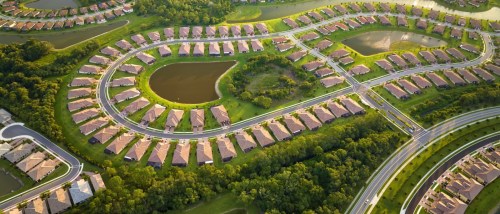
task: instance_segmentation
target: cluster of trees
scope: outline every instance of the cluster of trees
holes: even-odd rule
[[[325,127],[312,134],[299,136],[286,143],[279,143],[274,146],[258,152],[245,164],[241,165],[226,164],[221,169],[207,164],[194,171],[187,172],[177,168],[171,168],[164,174],[159,174],[150,167],[131,167],[124,165],[114,168],[109,160],[105,164],[105,170],[103,174],[107,179],[107,189],[97,193],[95,197],[70,212],[77,213],[84,211],[90,213],[138,213],[164,212],[176,209],[182,209],[193,203],[214,198],[218,193],[232,191],[244,202],[255,204],[264,211],[279,213],[296,213],[306,211],[314,211],[320,213],[331,213],[344,211],[369,176],[384,159],[401,144],[403,138],[400,133],[392,130],[386,120],[377,113],[371,112],[346,125]]]
[[[460,90],[451,89],[448,91],[439,94],[439,97],[431,100],[427,100],[420,104],[416,105],[410,110],[412,116],[428,124],[433,124],[446,119],[454,115],[456,115],[464,111],[469,111],[472,109],[485,106],[497,105],[500,101],[500,86],[497,82],[493,84],[483,84],[477,87],[471,87],[464,91]]]
[[[297,95],[298,90],[307,95],[317,84],[316,78],[311,74],[300,69],[295,68],[292,63],[283,56],[279,55],[260,55],[248,59],[247,63],[239,70],[233,73],[232,77],[232,81],[228,86],[229,90],[238,98],[245,101],[249,101],[258,106],[265,108],[270,108],[274,100],[283,100]],[[260,85],[260,88],[249,90],[247,86],[255,81],[255,77],[264,74],[280,75],[277,79],[272,81],[272,84],[264,85]]]
[[[148,15],[148,14],[161,16],[164,20],[166,24],[181,24],[192,25],[196,24],[205,25],[216,24],[225,21],[225,16],[233,10],[233,6],[230,1],[226,0],[137,0],[134,6],[134,10],[140,15]]]
[[[95,43],[91,42],[80,49],[76,49],[66,54],[57,54],[54,60],[39,60],[51,52],[52,47],[49,43],[35,40],[30,40],[22,44],[18,44],[0,45],[0,107],[8,110],[28,125],[44,133],[51,138],[58,141],[62,141],[63,139],[61,128],[55,121],[54,112],[55,97],[59,89],[61,83],[60,79],[49,80],[44,77],[66,74],[71,71],[75,71],[75,65],[99,46]]]

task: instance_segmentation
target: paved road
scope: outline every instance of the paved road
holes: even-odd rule
[[[352,203],[355,203],[350,213],[356,214],[365,213],[368,207],[369,203],[365,203],[367,200],[375,204],[379,195],[377,194],[383,187],[386,182],[391,182],[390,178],[402,165],[406,160],[417,152],[421,147],[442,135],[460,127],[471,123],[471,122],[496,116],[500,115],[500,107],[496,107],[480,111],[478,111],[447,120],[447,121],[420,133],[419,135],[415,136],[411,142],[406,144],[392,156],[382,168],[375,172],[376,174],[368,186],[366,187],[358,200]]]
[[[427,191],[440,176],[462,158],[476,150],[480,148],[496,141],[500,140],[500,135],[495,135],[497,136],[492,136],[486,139],[480,140],[482,141],[477,142],[464,150],[455,155],[443,164],[437,169],[433,173],[424,183],[418,190],[411,200],[405,212],[405,213],[412,214],[415,210],[419,202]]]
[[[43,184],[43,186],[38,187],[35,189],[28,190],[29,192],[23,194],[18,197],[5,201],[0,204],[0,210],[4,210],[13,206],[15,206],[19,203],[25,200],[29,201],[30,200],[37,197],[43,192],[61,187],[64,183],[73,181],[80,175],[83,168],[83,165],[80,164],[79,160],[69,153],[62,149],[40,134],[26,127],[21,124],[12,124],[0,130],[0,139],[5,139],[28,138],[32,139],[36,142],[41,145],[47,150],[68,164],[70,168],[68,173],[56,180]]]
[[[354,18],[360,15],[380,15],[383,13],[360,13],[358,14],[351,14],[330,19],[307,26],[287,31],[262,35],[237,37],[190,39],[180,39],[165,41],[154,43],[132,50],[121,56],[110,65],[106,70],[99,81],[97,97],[103,111],[108,115],[116,122],[134,131],[157,137],[180,139],[191,139],[211,137],[222,135],[260,123],[286,113],[290,113],[302,108],[312,106],[325,101],[332,97],[342,96],[354,92],[359,92],[360,97],[367,103],[376,107],[374,100],[368,94],[371,86],[377,85],[387,81],[411,74],[434,70],[444,69],[452,67],[470,66],[479,64],[485,60],[490,58],[494,53],[491,41],[489,34],[480,32],[485,42],[485,47],[482,54],[478,59],[456,64],[434,65],[409,69],[405,70],[365,83],[359,83],[351,76],[344,71],[338,64],[334,63],[325,56],[319,52],[306,46],[292,35],[310,30],[321,26],[348,18]],[[299,47],[309,50],[310,54],[327,61],[330,65],[346,78],[352,87],[339,92],[333,92],[320,97],[313,98],[298,105],[291,106],[268,114],[259,116],[233,124],[229,127],[218,128],[211,130],[206,130],[202,133],[164,133],[160,130],[143,127],[134,122],[122,117],[110,102],[107,91],[107,85],[117,68],[123,63],[140,52],[152,49],[165,44],[174,44],[186,42],[215,42],[232,41],[253,39],[274,38],[272,37],[286,36],[292,39]],[[381,98],[381,101],[385,103],[377,107],[385,112],[386,117],[392,120],[404,130],[408,132],[409,128],[416,130],[413,134],[418,134],[421,130],[418,124],[414,122]]]

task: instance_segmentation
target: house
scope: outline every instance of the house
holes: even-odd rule
[[[489,163],[487,163],[483,160],[479,158],[474,158],[469,156],[465,158],[465,159],[459,166],[460,170],[461,169],[470,176],[482,183],[485,184],[491,183],[493,181],[500,175],[500,170],[493,165]]]
[[[421,56],[425,59],[428,63],[433,64],[437,63],[437,59],[435,57],[431,52],[427,51],[420,51],[419,54]]]
[[[144,139],[141,139],[136,143],[131,148],[124,157],[124,160],[129,161],[140,161],[143,156],[150,145],[151,144],[151,140],[143,138]]]
[[[320,106],[314,106],[313,109],[313,111],[321,122],[324,123],[329,123],[335,119],[335,116],[328,110]]]
[[[399,26],[403,26],[408,27],[408,22],[406,18],[404,17],[398,16],[397,19],[397,25]]]
[[[39,22],[35,24],[34,29],[38,31],[43,29],[44,25],[45,27],[46,22]],[[2,25],[3,24],[0,24],[0,28]]]
[[[301,22],[306,25],[308,25],[312,24],[312,22],[310,18],[304,15],[302,15],[297,18],[300,22]],[[290,25],[293,29],[294,28],[296,27],[292,27],[289,23],[289,27]],[[287,22],[285,20],[287,19],[284,19],[285,23]]]
[[[400,68],[405,69],[409,66],[407,64],[399,55],[393,54],[388,56],[388,59],[395,64]]]
[[[126,40],[123,39],[115,43],[115,45],[124,50],[127,51],[133,48],[133,46]]]
[[[131,115],[144,108],[150,104],[150,103],[146,98],[142,97],[138,99],[129,104],[121,113],[122,115],[126,116]]]
[[[360,6],[355,3],[350,3],[349,6],[354,12],[358,13],[362,12]]]
[[[102,24],[107,22],[105,18],[104,19],[104,15],[100,14],[97,14],[95,17],[96,22],[97,20],[97,24]]]
[[[362,5],[370,12],[375,12],[376,9],[375,8],[373,4],[368,2],[367,2]]]
[[[155,32],[150,32],[149,31],[148,36],[152,42],[157,42],[161,40],[160,33],[157,31],[153,31]]]
[[[144,70],[144,67],[140,65],[130,64],[124,64],[120,66],[119,69],[120,70],[128,73],[137,75],[138,74]]]
[[[205,140],[200,140],[197,144],[196,154],[197,156],[197,164],[201,166],[201,165],[208,164],[213,164],[212,146],[211,145],[209,141]]]
[[[348,72],[349,73],[353,75],[360,75],[365,74],[371,71],[370,70],[370,69],[364,65],[362,64],[360,65],[358,65],[351,68]]]
[[[95,55],[93,56],[89,59],[89,61],[90,63],[102,65],[106,65],[110,63],[112,61],[108,58],[103,56]]]
[[[436,198],[436,196],[432,196],[433,201],[431,202],[429,201],[430,205],[425,205],[428,207],[427,209],[429,213],[435,214],[448,213],[461,214],[465,213],[465,211],[468,205],[456,198],[453,198],[447,195],[442,192],[440,192]]]
[[[343,57],[351,55],[349,54],[351,53],[344,49],[340,49],[338,50],[337,50],[333,52],[329,55],[329,57],[335,60],[336,60]]]
[[[335,26],[338,28],[342,29],[344,31],[349,31],[349,27],[343,23],[339,22],[335,22],[334,25]]]
[[[488,82],[491,82],[495,80],[495,77],[485,70],[480,68],[476,68],[478,67],[472,69],[474,73],[478,75],[484,80]]]
[[[230,124],[230,119],[228,114],[224,106],[223,105],[219,105],[217,106],[211,107],[210,109],[217,122],[222,126],[229,126]]]
[[[392,25],[392,24],[388,17],[386,16],[381,16],[377,17],[379,18],[381,24],[384,25]]]
[[[315,130],[322,126],[322,124],[314,115],[307,111],[303,110],[298,112],[298,117],[302,120],[309,130]]]
[[[391,8],[389,4],[387,3],[380,3],[379,5],[382,11],[382,12],[387,13],[391,12]]]
[[[15,165],[20,170],[26,173],[38,164],[42,162],[46,157],[47,156],[43,153],[38,151],[38,152],[33,153],[28,156]]]
[[[264,46],[262,44],[259,40],[251,40],[252,51],[253,50],[255,52],[259,51],[263,51],[264,50]]]
[[[346,8],[341,5],[335,5],[334,8],[336,10],[341,14],[344,15],[348,13]]]
[[[47,203],[50,210],[52,214],[59,213],[60,213],[66,210],[72,206],[69,194],[64,189],[60,188],[55,191],[52,192],[47,200]]]
[[[128,13],[132,13],[133,11],[133,7],[131,5],[127,4],[123,6],[123,12]]]
[[[318,27],[317,30],[323,35],[330,35],[330,31],[324,27]]]
[[[457,28],[453,28],[451,31],[450,35],[452,38],[461,39],[463,34],[463,31],[462,30]]]
[[[200,39],[202,37],[203,33],[203,27],[199,26],[194,26],[192,30],[192,38],[195,39]]]
[[[190,27],[180,27],[179,30],[179,38],[182,39],[187,39],[189,35],[190,31]]]
[[[465,17],[460,17],[457,23],[459,26],[465,26],[466,25],[466,21]]]
[[[6,142],[2,143],[0,145],[0,158],[4,156],[3,155],[9,152],[12,148],[11,144],[10,144]]]
[[[462,49],[472,53],[479,54],[480,50],[474,46],[473,46],[469,44],[461,44],[460,47]]]
[[[232,56],[235,53],[233,43],[230,41],[224,41],[223,44],[223,54],[226,55]]]
[[[223,138],[219,138],[217,141],[218,148],[221,155],[222,161],[225,162],[229,161],[235,157],[237,156],[236,150],[235,149],[233,145],[229,139],[225,137],[221,137]]]
[[[408,53],[404,53],[403,52],[402,57],[406,60],[412,65],[416,66],[420,66],[421,64],[421,63],[418,59],[413,53],[407,52]]]
[[[249,24],[245,24],[244,23],[243,28],[247,36],[253,36],[254,34],[254,29],[253,25]]]
[[[287,56],[286,58],[293,62],[296,62],[307,55],[307,51],[301,50],[296,52],[295,52]]]
[[[147,165],[156,168],[161,168],[165,161],[170,145],[170,143],[166,141],[160,141],[162,142],[158,142],[154,148],[148,160]]]
[[[399,11],[397,12],[401,14],[405,14],[407,13],[405,5],[397,4],[396,5],[396,10]]]
[[[89,135],[89,134],[106,125],[109,123],[108,119],[104,118],[105,117],[102,117],[95,119],[88,122],[84,124],[79,127],[81,133],[85,135]]]
[[[165,131],[169,132],[173,132],[182,119],[184,112],[183,110],[175,109],[171,109],[168,114],[165,125]]]
[[[73,101],[68,103],[68,110],[71,112],[82,109],[88,107],[89,107],[95,104],[95,102],[93,99],[89,98],[85,99],[82,99]]]
[[[439,15],[439,11],[436,11],[431,9],[431,10],[428,15],[428,18],[432,20],[436,20],[437,19]]]
[[[119,9],[115,9],[114,11],[113,9],[113,13],[116,17],[123,16],[125,15],[124,11]]]
[[[272,122],[268,124],[268,127],[271,131],[278,141],[282,141],[291,139],[292,136],[288,131],[280,122],[276,121],[272,121]]]
[[[462,61],[468,60],[467,59],[463,53],[458,50],[454,48],[450,48],[446,49],[446,52],[451,55],[455,58]]]
[[[456,194],[463,201],[469,203],[479,194],[484,187],[484,186],[479,183],[475,180],[467,177],[465,176],[461,173],[453,173],[449,172],[446,176],[449,180],[446,185],[445,188],[452,193]]]
[[[490,21],[489,24],[490,27],[496,32],[500,32],[500,22]]]
[[[343,83],[345,80],[345,78],[341,76],[334,76],[330,77],[322,78],[320,81],[323,86],[327,88]]]
[[[348,56],[349,57],[346,57],[339,59],[339,63],[342,65],[344,65],[344,66],[349,64],[354,63],[354,59],[352,57]]]
[[[135,134],[125,133],[116,138],[105,148],[104,153],[109,154],[119,154],[134,138],[135,140]]]
[[[135,88],[131,88],[131,89],[126,90],[122,92],[121,92],[113,97],[113,99],[114,103],[118,103],[122,102],[126,100],[132,99],[136,97],[140,96],[141,93]]]
[[[290,43],[280,43],[282,44],[278,44],[277,43],[276,48],[279,52],[284,52],[289,50],[293,48],[294,46],[294,44]]]
[[[446,14],[445,17],[445,22],[450,24],[454,24],[455,18],[455,16],[454,15]]]
[[[89,198],[93,196],[93,195],[92,191],[88,182],[83,179],[80,179],[72,183],[71,187],[69,190],[72,200],[75,205],[80,203],[83,202]]]
[[[40,181],[55,170],[56,167],[60,164],[59,160],[55,159],[54,160],[50,159],[43,161],[35,167],[29,171],[27,173],[30,178],[34,181],[36,182]]]
[[[288,129],[291,133],[291,134],[296,135],[300,133],[305,130],[306,130],[306,128],[299,119],[291,115],[286,115],[283,117],[283,121]]]
[[[294,29],[298,28],[299,26],[295,21],[289,18],[285,18],[284,17],[283,22],[291,28]]]
[[[319,69],[315,71],[315,75],[320,78],[323,77],[330,75],[334,73],[333,69],[327,68],[323,68]]]
[[[146,44],[147,44],[147,42],[144,37],[140,34],[136,34],[132,36],[131,39],[137,44],[141,46],[141,45]]]
[[[70,87],[74,87],[89,86],[94,84],[98,81],[97,80],[93,78],[81,77],[77,77],[76,79],[75,77],[69,85]]]
[[[451,62],[451,58],[443,51],[439,49],[435,49],[437,50],[433,50],[432,53],[441,61],[443,61],[447,63]]]
[[[402,100],[410,98],[409,97],[409,95],[403,90],[399,87],[391,83],[386,83],[388,84],[384,84],[384,88],[388,91],[394,96],[397,98]]]
[[[309,62],[303,65],[302,64],[302,69],[304,69],[306,71],[313,71],[319,68],[324,66],[325,64],[325,62],[323,61],[311,61],[313,62]]]
[[[422,89],[431,87],[432,85],[427,79],[419,75],[411,75],[411,77],[410,77],[414,83],[415,82],[418,86],[418,87],[422,88]]]
[[[204,113],[204,109],[191,109],[190,114],[190,121],[193,131],[202,131],[204,127],[205,116]]]
[[[44,214],[48,214],[49,212],[49,211],[45,202],[40,198],[35,198],[26,205],[28,206],[24,209],[24,213],[28,214],[33,213]]]
[[[165,107],[158,104],[156,104],[148,110],[141,120],[141,124],[143,124],[147,125],[152,122],[153,122],[164,112],[166,108]]]
[[[384,59],[380,59],[382,60],[378,60],[374,63],[376,64],[381,68],[386,71],[389,72],[395,72],[395,70],[393,66],[388,61]]]
[[[427,78],[429,78],[436,86],[441,88],[445,88],[449,86],[448,84],[443,78],[436,74],[432,72],[428,72],[430,73],[426,73]]]
[[[476,30],[481,30],[482,28],[482,24],[480,20],[471,18],[469,21],[471,27]]]
[[[487,70],[494,73],[494,74],[499,75],[500,75],[500,67],[493,64],[487,64],[483,67]]]
[[[190,44],[188,43],[182,43],[180,47],[179,46],[178,55],[182,57],[183,56],[189,56],[190,54]]]
[[[260,33],[260,34],[264,35],[269,33],[269,32],[265,23],[258,23],[257,22],[256,27]]]
[[[136,57],[144,63],[148,65],[149,65],[153,64],[156,60],[152,55],[142,52],[140,52],[136,54]]]
[[[235,135],[236,140],[242,151],[246,153],[257,147],[257,145],[254,139],[249,134],[244,131],[240,131],[242,132],[237,132]]]
[[[343,98],[345,99],[341,99],[340,101],[347,109],[348,110],[353,114],[364,114],[365,112],[365,110],[355,101],[350,98]]]
[[[319,37],[319,35],[315,32],[309,32],[311,33],[307,33],[300,37],[300,41],[305,42],[306,42],[320,38]]]
[[[261,146],[262,147],[267,147],[275,143],[275,141],[269,132],[263,127],[259,125],[256,125],[252,130],[252,132],[258,142]]]
[[[415,16],[420,16],[418,17],[422,16],[423,12],[421,8],[415,7],[413,6],[412,10],[412,14]]]
[[[405,89],[408,93],[413,94],[420,94],[421,92],[421,90],[419,88],[409,81],[405,79],[400,79],[397,81],[399,85]]]
[[[311,11],[307,13],[309,16],[313,18],[317,21],[323,21],[324,19],[320,14],[314,11]]]
[[[102,69],[101,67],[93,65],[83,65],[79,70],[78,72],[82,74],[91,74],[96,75],[100,73],[101,73]]]
[[[170,48],[169,49],[168,45],[163,45],[159,46],[158,50],[161,57],[164,57],[171,56],[172,52]]]
[[[332,46],[334,44],[330,41],[325,39],[326,40],[323,40],[317,43],[315,47],[315,49],[319,50],[320,51]]]
[[[67,99],[71,99],[83,97],[88,96],[92,93],[92,89],[90,88],[76,88],[78,89],[73,89],[68,91]]]
[[[104,144],[107,142],[117,134],[120,130],[121,129],[115,126],[108,126],[110,127],[106,127],[97,132],[88,142],[91,144],[93,144],[97,143]]]
[[[189,142],[184,142],[186,143],[179,143],[176,145],[176,149],[175,149],[172,161],[172,166],[178,166],[183,167],[187,166],[189,159],[190,146]]]
[[[45,26],[42,28],[45,30],[52,30],[52,29],[54,25],[54,23],[49,21],[50,22],[46,22]]]
[[[359,16],[355,18],[357,19],[356,20],[362,25],[364,25],[368,23],[368,21],[365,17],[361,16]]]
[[[101,53],[109,56],[116,57],[120,55],[121,53],[121,52],[114,48],[109,46],[107,46],[99,51],[101,52]]]
[[[219,26],[218,29],[219,35],[222,39],[223,38],[229,37],[229,28],[226,26]]]
[[[436,33],[442,35],[443,35],[446,28],[446,26],[439,24],[437,24],[433,29],[433,31],[431,32]]]
[[[346,117],[352,114],[345,108],[345,107],[334,101],[332,102],[328,102],[326,105],[335,116],[336,117]]]
[[[210,42],[209,47],[209,55],[212,56],[220,56],[220,47],[218,42]]]
[[[231,29],[230,27],[232,33],[234,37],[238,37],[241,36],[241,27],[237,25],[233,25],[232,27],[231,25]]]
[[[164,34],[166,39],[169,40],[173,39],[174,37],[174,28],[170,27],[166,28],[164,28]]]
[[[89,178],[92,186],[94,190],[94,192],[96,192],[102,189],[105,189],[106,187],[104,182],[100,174],[91,174],[93,175],[89,175]]]
[[[329,8],[325,8],[320,11],[330,17],[334,17],[335,16],[335,12]]]
[[[214,38],[216,33],[216,28],[213,26],[206,26],[205,29],[207,38]]]
[[[427,25],[427,21],[423,19],[419,19],[416,24],[416,27],[420,29],[425,29],[423,30],[427,29],[428,23]]]
[[[464,79],[467,83],[473,83],[475,84],[480,82],[479,78],[472,74],[472,73],[465,69],[458,69],[457,71]]]
[[[248,53],[249,51],[249,47],[246,41],[240,40],[238,40],[238,47],[239,53]]]
[[[203,56],[205,51],[204,43],[202,42],[196,42],[193,51],[193,56]]]

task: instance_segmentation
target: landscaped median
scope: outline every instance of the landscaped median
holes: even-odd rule
[[[424,149],[423,152],[413,158],[401,171],[388,186],[373,209],[373,213],[399,213],[402,206],[405,200],[418,182],[429,170],[443,158],[460,147],[477,138],[498,131],[498,125],[500,122],[500,118],[496,118],[488,119],[470,124],[458,130],[451,132],[436,142]]]

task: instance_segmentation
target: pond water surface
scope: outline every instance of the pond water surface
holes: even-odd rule
[[[391,31],[373,31],[360,34],[342,41],[342,43],[346,45],[360,53],[366,56],[380,53],[389,51],[391,47],[391,44],[398,43],[403,41],[413,43],[417,46],[426,47],[436,47],[448,45],[446,41],[423,35],[409,32]]]
[[[191,104],[203,103],[215,100],[219,98],[216,88],[217,87],[216,83],[220,76],[225,73],[229,69],[237,63],[234,61],[227,61],[223,62],[190,63],[181,63],[171,64],[160,68],[153,73],[150,78],[149,81],[150,88],[159,96],[167,100],[180,103]]]
[[[1,169],[0,170],[0,196],[6,195],[7,194],[22,187],[21,183],[19,182],[13,177],[6,172]]]
[[[28,3],[27,2],[26,7],[40,9],[59,9],[71,7],[72,8],[77,8],[78,6],[77,2],[73,0],[39,0],[34,2]]]

